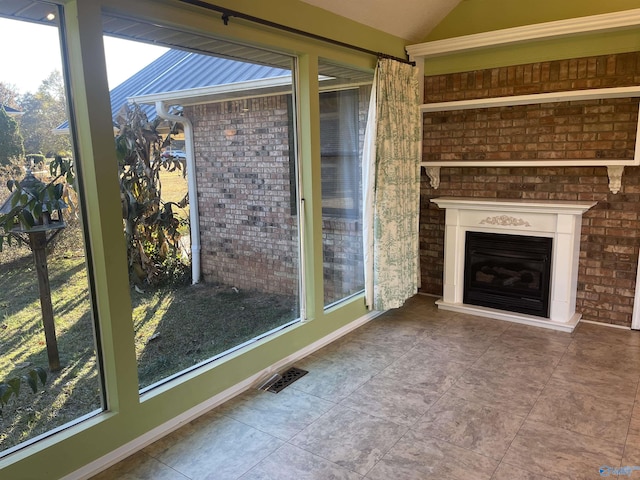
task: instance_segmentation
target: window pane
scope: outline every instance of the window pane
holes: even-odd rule
[[[275,53],[151,25],[141,27],[131,21],[105,16],[104,31],[144,31],[147,39],[171,38],[160,56],[142,57],[136,72],[110,91],[120,163],[120,181],[126,201],[124,229],[128,246],[140,388],[144,390],[175,375],[247,345],[299,320],[299,252],[296,192],[292,74],[293,58]],[[126,149],[126,145],[138,144],[136,122],[147,127],[145,151]],[[119,63],[107,61],[109,71],[119,68]],[[158,101],[164,102],[168,115],[156,106]]]
[[[58,21],[60,13],[55,5],[34,1],[28,9],[20,1],[3,4],[0,22],[0,39],[4,45],[12,45],[3,52],[3,67],[0,71],[0,154],[0,235],[3,239],[0,263],[0,388],[18,390],[18,394],[9,396],[5,406],[0,400],[0,456],[14,450],[22,442],[34,441],[38,436],[102,410],[103,406],[101,383],[94,338],[94,322],[85,256],[80,199],[75,182],[57,176],[63,169],[72,168],[74,158],[68,129],[52,135],[53,129],[66,121],[66,91],[62,71]],[[34,194],[30,201],[26,195],[16,204],[11,201],[19,192]],[[7,181],[20,181],[20,189],[6,189]],[[47,374],[44,384],[38,374]],[[37,195],[46,188],[48,192],[45,196]]]
[[[348,69],[321,60],[320,65],[320,89],[321,158],[323,230],[324,288],[325,307],[364,290],[362,232],[362,215],[361,158],[372,79],[371,73]]]

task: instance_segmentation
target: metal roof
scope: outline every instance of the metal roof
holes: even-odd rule
[[[22,115],[24,112],[8,106],[9,105],[0,104],[0,108],[3,108],[8,115],[13,116],[18,115]]]
[[[286,76],[290,76],[290,71],[279,68],[231,60],[223,58],[178,50],[170,50],[111,91],[111,97],[124,97],[128,98],[160,93],[187,90],[198,88],[232,84],[240,82]]]
[[[280,68],[238,61],[180,50],[172,49],[167,52],[110,91],[111,108],[113,120],[125,103],[138,97],[171,92],[184,92],[185,96],[189,96],[188,90],[201,88],[228,85],[255,80],[263,80],[281,77],[290,77],[291,71]],[[154,119],[156,115],[154,105],[140,104],[150,121]],[[68,121],[55,128],[59,131],[68,129]]]
[[[293,57],[284,53],[238,44],[199,33],[133,18],[122,17],[112,12],[103,12],[103,28],[106,35],[149,43],[171,48],[165,54],[110,91],[113,119],[125,102],[135,97],[142,101],[150,102],[155,98],[182,105],[235,98],[245,98],[251,90],[262,95],[280,93],[286,88],[290,91]],[[4,2],[0,0],[0,17],[36,22],[51,25],[57,24],[57,19],[49,20],[48,13],[56,13],[57,6],[51,3],[29,0],[15,0]],[[337,88],[371,82],[372,72],[358,70],[320,60],[318,68],[324,88]],[[155,108],[151,105],[141,105],[150,119],[155,118]],[[68,130],[68,121],[55,129],[59,132]],[[225,85],[239,87],[234,94],[233,88],[224,88]],[[157,95],[174,91],[171,95]],[[206,91],[210,88],[212,93]]]

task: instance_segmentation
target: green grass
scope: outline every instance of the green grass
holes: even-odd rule
[[[44,390],[34,395],[28,388],[23,388],[19,397],[11,399],[0,418],[0,448],[4,449],[14,445],[101,407],[100,383],[97,372],[94,348],[92,320],[84,259],[82,255],[71,256],[52,256],[49,260],[49,273],[58,344],[62,369],[57,372],[48,374],[47,384]],[[48,361],[42,324],[37,279],[30,252],[24,247],[20,257],[16,251],[0,254],[1,273],[0,278],[0,380],[23,374],[30,369],[37,366],[48,369]]]
[[[242,290],[219,285],[199,284],[144,291],[131,290],[136,349],[140,388],[146,387],[171,375],[224,352],[269,330],[298,317],[295,298]],[[66,230],[48,261],[55,321],[62,369],[49,375],[46,386],[36,394],[24,387],[18,399],[13,398],[0,419],[0,451],[8,448],[101,407],[100,383],[94,350],[94,333],[84,256],[76,247],[83,244],[76,227],[75,232]],[[0,253],[0,380],[25,373],[32,367],[48,367],[36,275],[30,251],[25,247],[11,247]]]
[[[187,191],[187,181],[186,177],[183,177],[182,172],[177,170],[173,172],[170,172],[165,170],[161,170],[160,175],[162,190],[162,197],[165,202],[178,202],[182,200]]]
[[[165,289],[142,294],[132,292],[134,304],[133,317],[140,386],[144,387],[152,384],[171,374],[178,372],[226,351],[280,325],[297,318],[298,314],[293,298],[251,291],[237,291],[232,288],[207,284],[200,284],[176,289]]]
[[[173,202],[177,203],[181,202],[188,190],[187,179],[183,176],[181,171],[170,172],[165,170],[161,170],[160,175],[162,190],[162,199],[166,202]],[[189,206],[187,205],[184,209],[177,208],[174,210],[179,218],[189,221]],[[178,229],[182,235],[187,235],[189,232],[188,224]]]
[[[222,353],[298,317],[296,298],[236,289],[220,285],[200,284],[167,287],[142,292],[131,289],[132,312],[140,389],[149,386],[169,376]],[[55,247],[48,257],[52,301],[62,370],[48,374],[47,384],[34,395],[28,387],[23,387],[18,398],[12,398],[0,417],[0,452],[102,407],[102,395],[94,345],[94,329],[83,248],[83,241],[78,222],[74,220],[55,240]],[[25,246],[18,247],[14,245],[0,252],[0,380],[23,375],[34,367],[48,368],[48,364],[36,274],[30,250]],[[181,201],[188,186],[181,173],[163,171],[161,175],[164,201]],[[187,220],[189,213],[187,208],[178,213]]]

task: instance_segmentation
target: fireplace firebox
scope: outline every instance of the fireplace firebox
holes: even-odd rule
[[[463,300],[465,304],[475,305],[549,318],[549,299],[552,256],[552,238],[546,237],[530,236],[467,231],[465,242],[465,259]]]

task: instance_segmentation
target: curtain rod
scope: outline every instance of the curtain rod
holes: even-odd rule
[[[361,47],[326,37],[308,32],[271,21],[219,6],[200,0],[179,0],[179,2],[217,12],[222,14],[221,18],[225,25],[228,25],[230,17],[235,17],[290,33],[303,36],[342,47],[376,56],[379,58],[385,58],[416,66],[415,63],[406,59],[374,51]]]

